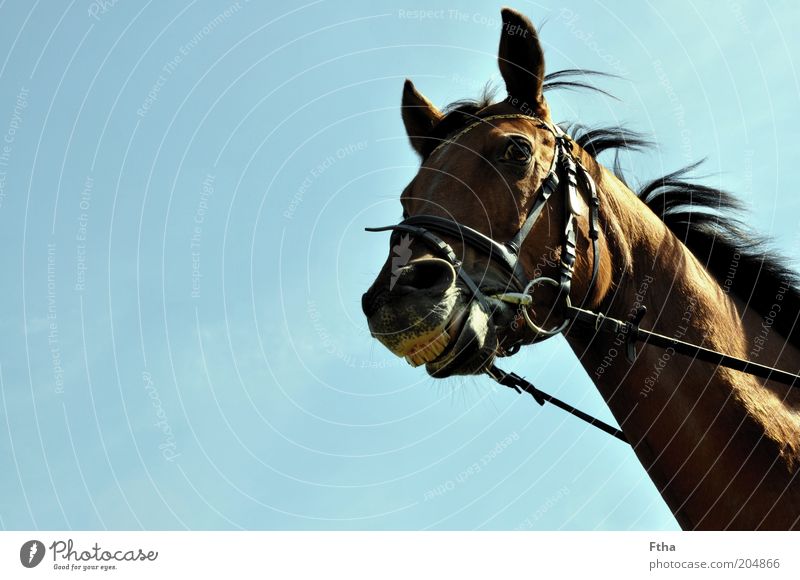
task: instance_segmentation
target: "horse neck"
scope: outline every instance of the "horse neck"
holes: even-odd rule
[[[800,486],[791,484],[800,460],[800,405],[793,409],[785,401],[797,402],[796,394],[781,385],[764,385],[762,380],[651,346],[637,345],[638,353],[634,363],[627,360],[624,336],[600,335],[575,328],[566,338],[607,403],[666,502],[684,527],[696,528],[797,526],[800,515]],[[607,170],[587,160],[586,165],[594,168],[601,202],[602,240],[607,283],[595,303],[598,310],[615,318],[628,319],[637,304],[648,308],[641,327],[743,358],[748,358],[749,346],[762,328],[762,318],[753,312],[741,319],[742,304],[727,293],[655,214]],[[783,351],[779,361],[795,372],[800,362],[800,352],[774,333],[771,341],[773,352]]]

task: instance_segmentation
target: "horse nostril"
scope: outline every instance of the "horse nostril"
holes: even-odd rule
[[[446,261],[436,258],[419,260],[397,270],[392,289],[394,293],[404,293],[423,290],[445,290],[451,286],[455,280],[455,272],[452,266]]]
[[[392,268],[388,282],[384,276],[390,269],[385,269],[377,281],[362,296],[362,309],[367,318],[372,318],[380,309],[394,298],[400,298],[419,292],[424,292],[429,299],[437,300],[454,284],[456,277],[456,272],[450,263],[444,260],[435,258],[427,258],[408,263],[407,266]]]

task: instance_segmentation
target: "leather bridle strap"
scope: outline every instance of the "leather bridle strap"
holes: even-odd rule
[[[540,406],[548,402],[593,426],[628,444],[628,440],[621,430],[610,425],[535,387],[533,384],[514,373],[504,371],[493,365],[486,372],[490,377],[500,384],[513,389],[519,393],[528,392]]]
[[[636,359],[635,344],[639,342],[665,349],[670,349],[677,353],[693,357],[694,359],[743,372],[754,376],[788,385],[795,388],[800,388],[800,375],[729,355],[672,337],[640,328],[638,323],[646,311],[643,307],[639,309],[633,321],[627,322],[595,312],[572,306],[567,306],[571,316],[576,322],[600,332],[604,332],[625,337],[627,357],[631,363]]]
[[[505,243],[515,256],[518,255],[526,238],[527,238],[551,196],[559,188],[560,180],[554,166],[551,169],[540,187],[533,204],[523,224],[515,236],[509,241]],[[560,150],[558,144],[554,153],[554,165],[558,158]]]
[[[410,218],[399,224],[375,228],[364,228],[369,232],[395,231],[406,232],[422,240],[437,254],[451,264],[459,278],[463,281],[470,293],[471,297],[477,299],[479,303],[487,313],[491,312],[487,299],[479,287],[463,268],[462,263],[457,257],[451,246],[430,231],[432,229],[440,229],[455,236],[459,234],[450,230],[450,223],[457,225],[453,222],[432,216],[423,216],[429,218],[442,219],[444,223],[438,228],[432,228],[428,222],[422,221],[428,228],[415,225],[419,220],[415,222]],[[490,243],[489,254],[493,250],[497,252],[504,252],[504,248],[489,238],[486,239]],[[505,260],[509,260],[507,256],[501,254]]]
[[[599,253],[599,211],[600,203],[596,185],[594,181],[583,166],[578,164],[579,174],[582,180],[585,191],[588,193],[589,203],[588,235],[592,245],[592,252],[593,258],[591,278],[588,286],[589,290],[585,296],[584,303],[589,299],[593,290],[596,286],[600,266]]]

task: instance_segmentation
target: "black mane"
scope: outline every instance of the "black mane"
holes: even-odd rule
[[[478,113],[483,109],[493,103],[494,91],[487,83],[480,98],[475,100],[460,100],[450,104],[444,109],[444,116],[433,128],[422,152],[423,159],[427,158],[438,145],[458,131],[470,124],[479,117]]]
[[[686,175],[700,164],[696,163],[650,182],[636,192],[639,197],[695,255],[717,281],[726,293],[734,294],[763,317],[783,336],[793,344],[800,344],[800,331],[797,324],[800,313],[800,294],[797,275],[788,265],[788,261],[774,250],[768,238],[757,235],[738,218],[743,208],[738,200],[728,192],[703,185],[687,179]]]
[[[772,319],[771,325],[791,343],[800,346],[800,330],[797,323],[800,315],[800,278],[788,265],[788,261],[776,252],[767,238],[757,235],[739,219],[743,206],[731,193],[697,183],[688,174],[699,166],[698,162],[647,183],[636,191],[637,195],[693,253],[726,292],[735,295],[766,319]],[[619,165],[618,156],[619,151],[644,149],[652,145],[643,135],[622,127],[589,128],[576,124],[566,126],[567,130],[579,146],[596,158],[605,151],[613,151],[615,155],[612,167],[618,178],[627,183]],[[430,148],[423,154],[424,158],[443,140],[480,117],[479,112],[492,103],[492,92],[487,89],[479,100],[455,102],[445,109],[446,115],[433,130]],[[584,81],[587,76],[614,76],[594,71],[570,69],[549,74],[545,78],[544,89],[588,89],[614,97]],[[779,312],[773,307],[780,303]]]

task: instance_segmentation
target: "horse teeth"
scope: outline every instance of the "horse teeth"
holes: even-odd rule
[[[407,363],[413,367],[419,366],[435,360],[446,348],[450,341],[450,337],[446,329],[442,329],[436,336],[407,354],[404,357]]]

